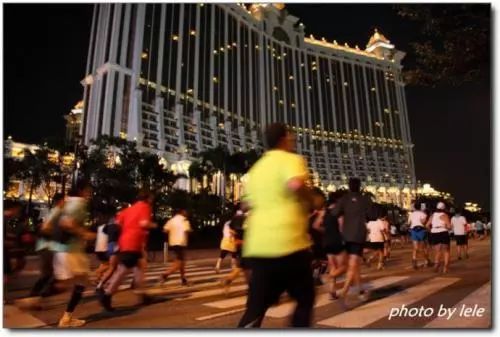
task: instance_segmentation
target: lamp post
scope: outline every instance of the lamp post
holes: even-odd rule
[[[74,159],[73,163],[72,182],[72,188],[75,188],[77,180],[79,167],[78,160],[80,146],[80,142],[82,138],[81,135],[75,135],[74,140]]]

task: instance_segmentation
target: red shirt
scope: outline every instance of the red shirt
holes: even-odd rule
[[[147,230],[140,226],[141,222],[151,222],[151,208],[149,204],[143,201],[139,201],[134,204],[117,215],[117,222],[121,227],[121,232],[118,243],[120,251],[137,252],[142,252],[147,239]]]

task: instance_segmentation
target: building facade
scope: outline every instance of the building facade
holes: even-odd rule
[[[329,190],[345,186],[350,175],[360,177],[369,191],[382,201],[389,201],[408,206],[416,185],[413,156],[401,63],[405,53],[399,51],[380,33],[375,31],[366,48],[352,47],[306,35],[304,26],[297,17],[289,15],[280,4],[137,4],[99,4],[95,6],[84,86],[82,135],[85,144],[102,134],[118,136],[137,141],[140,148],[161,154],[170,163],[188,160],[204,149],[221,145],[233,152],[262,147],[260,132],[265,125],[277,121],[287,123],[297,133],[297,151],[307,158],[315,181]]]
[[[65,140],[66,144],[71,145],[75,144],[78,139],[82,125],[83,101],[79,101],[71,110],[69,114],[64,116],[66,123],[66,129]]]

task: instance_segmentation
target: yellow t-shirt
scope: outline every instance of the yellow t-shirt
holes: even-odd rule
[[[263,157],[255,163],[248,174],[248,179],[245,189],[245,201],[249,202],[251,209],[248,217],[245,223],[246,227],[243,248],[243,257],[281,257],[305,249],[311,245],[307,231],[308,226],[306,210],[295,195],[287,189],[286,183],[293,177],[302,177],[307,180],[308,172],[304,159],[298,155],[280,150],[272,150],[265,153]]]

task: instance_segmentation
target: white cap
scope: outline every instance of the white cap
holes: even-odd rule
[[[437,209],[444,210],[446,207],[446,205],[442,202],[438,202],[437,207]]]

